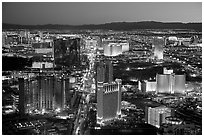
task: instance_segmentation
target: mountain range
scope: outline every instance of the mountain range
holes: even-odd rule
[[[172,22],[164,22],[147,21],[144,21],[140,22],[115,22],[102,24],[98,24],[80,25],[65,25],[55,24],[37,25],[24,25],[14,24],[2,23],[2,29],[60,29],[77,30],[89,29],[92,30],[98,29],[111,30],[127,30],[146,29],[192,29],[198,31],[202,31],[202,23],[190,23]]]

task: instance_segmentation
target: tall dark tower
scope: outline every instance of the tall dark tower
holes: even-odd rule
[[[111,61],[104,61],[106,62],[100,61],[102,62],[97,62],[96,65],[96,75],[95,79],[96,87],[96,96],[97,94],[97,93],[101,84],[103,85],[103,83],[111,83],[113,80],[113,67]]]
[[[64,38],[59,39],[55,39],[54,42],[54,54],[55,64],[58,66],[66,66],[72,68],[75,66],[76,67],[80,67],[81,63],[80,54],[80,38]]]
[[[24,78],[20,78],[18,79],[19,83],[19,112],[20,114],[24,114],[25,112],[25,91],[24,82]]]
[[[113,81],[113,66],[111,62],[112,61],[106,61],[105,64],[104,68],[105,66],[105,81],[103,82],[110,83]]]
[[[68,46],[69,48],[68,44],[68,40],[65,40],[61,38],[62,39],[55,39],[54,42],[54,55],[55,65],[58,66],[69,66],[69,51]]]
[[[96,65],[96,80],[99,81],[103,82],[104,83],[111,83],[113,80],[113,66],[111,62],[112,61],[107,61],[103,62],[98,62]]]
[[[96,94],[95,94],[97,102],[97,123],[99,124],[104,121],[120,117],[121,113],[121,92],[122,80],[120,79],[115,79],[117,80],[113,81],[113,67],[111,62],[109,61],[105,61],[103,62],[98,62],[96,68],[96,79],[95,77],[96,83]]]
[[[80,65],[80,60],[81,62],[80,57],[80,38],[72,38],[74,39],[69,39],[69,50],[70,64],[75,65],[77,67],[81,66]]]

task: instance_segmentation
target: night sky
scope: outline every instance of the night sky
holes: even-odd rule
[[[2,22],[4,23],[21,24],[26,25],[49,24],[62,24],[71,25],[94,24],[100,24],[114,22],[129,22],[150,21],[173,22],[185,22],[183,23],[192,22],[202,22],[202,2],[174,2],[170,3],[164,2],[156,2],[152,3],[150,2],[146,3],[138,2],[126,2],[128,3],[120,2],[106,2],[102,3],[96,2],[78,2],[74,3],[68,2],[51,2],[53,3],[43,2],[45,3],[39,2],[34,3],[32,2],[2,2]]]

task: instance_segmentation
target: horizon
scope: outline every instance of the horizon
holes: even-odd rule
[[[51,23],[47,24],[16,24],[10,23],[2,22],[2,24],[17,25],[26,26],[38,26],[42,25],[40,26],[47,25],[59,25],[74,26],[78,26],[93,25],[101,25],[105,24],[118,23],[133,23],[146,22],[150,22],[165,23],[180,23],[184,24],[195,23],[201,23],[202,25],[202,21],[200,22],[175,22],[177,21],[173,22],[168,22],[154,21],[140,21],[130,22],[123,21],[119,22],[108,22],[100,24],[83,24],[77,25],[63,24],[49,24]]]
[[[23,25],[49,25],[47,24],[56,25],[68,25],[72,26],[89,25],[96,25],[119,22],[152,22],[173,23],[177,22],[182,23],[202,23],[202,2],[2,2],[2,23],[10,24]]]

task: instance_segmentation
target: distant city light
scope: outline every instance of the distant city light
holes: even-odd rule
[[[58,108],[54,111],[57,112],[59,113],[61,110],[62,109]]]
[[[127,69],[126,67],[126,71],[130,71],[130,70],[129,66]]]

